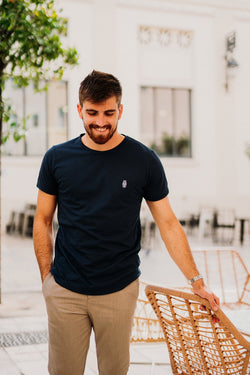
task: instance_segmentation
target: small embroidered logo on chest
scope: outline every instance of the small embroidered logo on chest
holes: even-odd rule
[[[125,189],[127,188],[127,180],[124,179],[122,182],[122,188]]]

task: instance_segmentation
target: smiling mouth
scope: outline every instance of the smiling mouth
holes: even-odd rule
[[[108,126],[100,127],[93,125],[89,126],[94,130],[99,131],[97,132],[103,133],[108,130],[110,130],[110,127]]]
[[[108,129],[106,128],[95,128],[96,131],[100,132],[104,132]]]

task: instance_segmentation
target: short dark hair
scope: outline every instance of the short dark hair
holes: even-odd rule
[[[120,107],[122,94],[122,89],[121,85],[119,81],[116,77],[111,74],[106,73],[94,70],[81,82],[79,90],[79,102],[82,107],[83,102],[87,100],[95,103],[99,103],[115,95],[118,104]]]

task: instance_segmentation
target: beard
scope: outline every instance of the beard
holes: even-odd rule
[[[108,142],[113,136],[117,129],[117,125],[112,129],[111,125],[107,124],[107,125],[101,127],[97,125],[93,124],[87,125],[84,124],[84,127],[87,133],[92,140],[97,144],[104,144]],[[104,134],[101,133],[94,130],[100,128],[105,128],[105,130]]]

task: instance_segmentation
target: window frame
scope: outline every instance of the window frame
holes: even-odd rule
[[[51,145],[50,139],[51,135],[51,130],[56,127],[51,121],[49,114],[49,106],[53,108],[53,103],[48,103],[51,101],[50,84],[48,82],[48,89],[40,92],[40,94],[43,94],[41,98],[41,111],[44,111],[43,127],[41,129],[44,136],[44,149],[38,151],[37,153],[29,152],[29,140],[25,137],[18,142],[18,150],[16,151],[17,144],[11,138],[7,140],[7,144],[2,144],[2,151],[4,156],[25,157],[42,156]],[[22,87],[20,88],[15,85],[12,77],[7,81],[9,81],[11,92],[5,92],[5,99],[12,102],[19,101],[19,110],[17,114],[17,119],[20,121],[25,118],[28,124],[27,132],[34,127],[38,128],[40,120],[39,113],[32,111],[32,104],[27,98],[30,94],[29,90],[34,90],[34,85],[32,82],[26,87]],[[68,99],[69,92],[68,87],[68,80],[63,79],[57,82],[62,85],[63,83],[65,92],[64,96],[65,102],[62,102],[61,107],[57,107],[57,111],[66,107],[66,112],[64,112],[65,118],[65,139],[58,140],[57,144],[68,140],[69,132],[68,105],[69,100]],[[38,126],[34,126],[34,117],[37,116]],[[53,80],[51,83],[55,83]]]
[[[164,85],[165,86],[157,85],[150,85],[141,84],[139,88],[140,92],[140,138],[143,139],[143,133],[142,114],[143,108],[142,97],[141,93],[143,89],[152,89],[152,112],[153,124],[152,128],[157,130],[157,119],[156,90],[159,89],[165,89],[170,90],[171,94],[172,110],[171,115],[173,118],[172,123],[173,127],[172,146],[173,151],[172,154],[164,152],[160,150],[160,146],[156,144],[154,145],[155,141],[155,137],[153,137],[151,145],[146,145],[155,150],[160,157],[174,158],[182,160],[186,159],[190,160],[193,159],[193,136],[192,115],[192,111],[193,89],[190,87],[176,87]],[[188,95],[188,100],[189,104],[188,107],[188,128],[189,132],[188,145],[188,153],[183,155],[175,150],[177,147],[175,134],[179,131],[176,131],[176,113],[173,109],[175,106],[174,100],[176,100],[173,93],[178,90],[183,90],[187,91]]]

